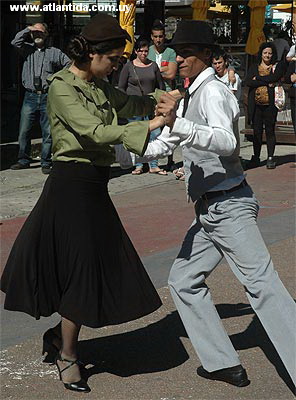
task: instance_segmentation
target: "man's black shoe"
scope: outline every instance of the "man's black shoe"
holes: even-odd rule
[[[30,168],[30,164],[22,164],[18,162],[17,163],[12,165],[10,168],[12,170],[17,170],[26,169]]]
[[[206,371],[201,365],[197,370],[197,374],[202,377],[208,379],[214,380],[223,381],[236,386],[240,387],[249,386],[250,382],[247,376],[246,370],[240,365],[237,366],[223,369],[211,372]]]
[[[51,170],[51,167],[49,166],[43,166],[41,169],[42,173],[45,174],[50,174]]]

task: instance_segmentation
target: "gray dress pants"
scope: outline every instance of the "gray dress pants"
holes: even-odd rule
[[[250,187],[246,186],[234,192],[228,193],[208,201],[200,200],[196,205],[196,218],[186,235],[181,249],[172,267],[169,278],[169,285],[173,299],[194,348],[204,368],[209,372],[241,364],[238,356],[223,326],[212,300],[210,292],[204,281],[218,264],[224,255],[233,272],[244,286],[250,303],[260,320],[290,375],[295,383],[296,337],[296,307],[294,301],[284,286],[273,266],[272,260],[263,240],[257,225],[258,203]]]

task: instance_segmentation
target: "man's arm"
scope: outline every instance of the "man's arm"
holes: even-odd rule
[[[62,68],[69,67],[71,65],[71,61],[69,57],[64,53],[60,50],[59,51],[59,68],[62,69]]]
[[[168,62],[168,65],[166,66],[162,66],[160,69],[162,75],[164,79],[169,80],[175,79],[175,78],[177,71],[177,66],[176,62]]]
[[[181,145],[183,145],[205,151],[210,151],[222,156],[228,156],[232,154],[236,147],[237,143],[233,130],[233,122],[239,118],[239,108],[237,100],[230,94],[226,88],[220,87],[213,88],[209,86],[203,90],[200,106],[201,113],[204,117],[204,120],[208,122],[208,125],[199,124],[186,118],[175,117],[172,108],[172,98],[167,94],[161,95],[161,100],[157,107],[157,112],[165,115],[166,121],[166,125],[171,127],[171,135],[179,137],[181,141]],[[180,116],[180,110],[176,113]]]
[[[161,65],[160,71],[164,79],[169,80],[174,80],[177,72],[176,52],[172,49],[168,48],[167,47],[168,57],[166,60],[168,64],[166,65]]]
[[[296,61],[295,46],[294,44],[293,47],[292,45],[286,57],[286,59],[288,62],[295,61]]]
[[[32,47],[34,45],[26,41],[28,38],[31,31],[30,27],[28,27],[18,32],[14,38],[11,42],[12,45],[19,50],[23,49],[24,47],[28,46]]]

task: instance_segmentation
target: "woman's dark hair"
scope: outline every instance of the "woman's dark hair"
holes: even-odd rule
[[[275,45],[271,42],[266,42],[261,44],[258,53],[258,57],[257,62],[258,60],[258,66],[262,61],[262,52],[267,48],[271,48],[272,50],[272,54],[271,63],[272,65],[276,63],[277,59],[277,51]]]
[[[135,51],[137,51],[141,49],[143,47],[148,47],[148,49],[150,44],[149,41],[145,38],[138,38],[135,43],[134,48]]]
[[[67,52],[70,58],[77,62],[82,63],[89,61],[89,54],[91,53],[104,54],[112,50],[121,48],[126,46],[126,39],[118,39],[102,42],[95,44],[88,42],[84,37],[80,35],[81,36],[76,36],[72,38],[68,46],[68,50]]]

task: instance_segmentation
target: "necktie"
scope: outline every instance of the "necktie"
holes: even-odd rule
[[[188,88],[185,92],[184,102],[183,104],[183,108],[182,117],[184,117],[188,107],[190,96],[190,94]]]

